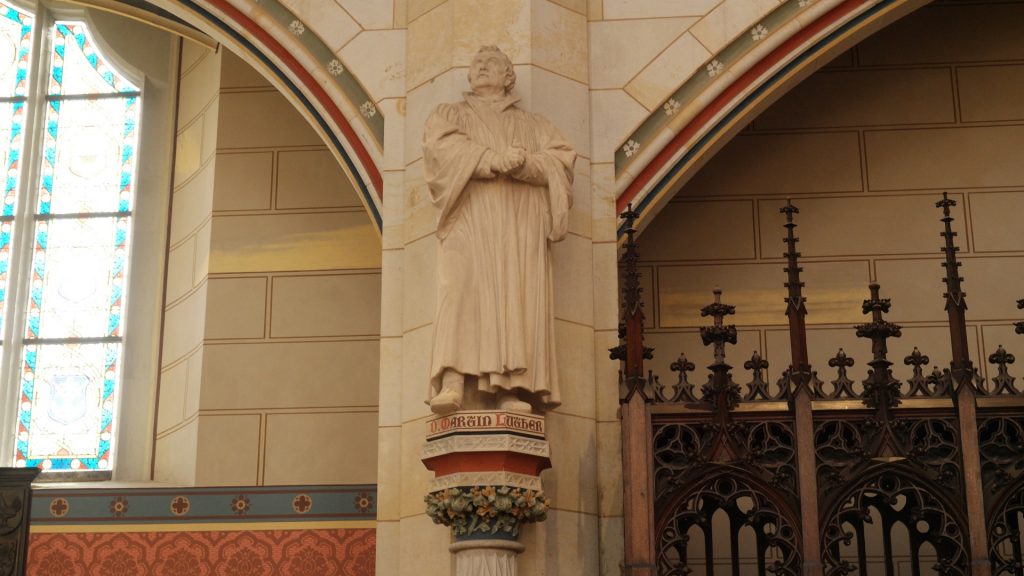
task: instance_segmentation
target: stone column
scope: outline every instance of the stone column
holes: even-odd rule
[[[615,322],[614,214],[602,207],[603,245],[594,245],[595,210],[590,174],[590,146],[586,1],[578,0],[409,0],[407,4],[406,83],[403,138],[404,168],[402,189],[385,181],[382,352],[379,464],[378,575],[450,576],[452,535],[426,516],[423,497],[430,492],[431,474],[419,460],[428,420],[433,416],[425,404],[435,306],[436,212],[423,179],[422,132],[427,115],[438,103],[459,101],[467,86],[468,64],[481,45],[497,45],[511,57],[517,74],[515,93],[522,97],[519,107],[545,115],[579,152],[568,238],[553,246],[556,331],[562,406],[546,415],[553,467],[541,477],[552,506],[546,522],[525,527],[519,541],[526,547],[518,559],[523,574],[599,574],[599,487],[616,483],[598,480],[598,469],[607,466],[611,477],[621,474],[613,459],[605,458],[618,452],[617,440],[607,453],[598,453],[598,399],[594,366],[608,367],[611,363],[594,353],[609,346],[595,340],[595,289],[601,292],[604,322],[602,340],[611,341]],[[595,256],[602,256],[601,282],[595,282]],[[608,404],[617,404],[613,386]],[[618,438],[609,425],[607,438]],[[609,546],[616,546],[614,529]]]
[[[455,541],[448,548],[455,558],[455,576],[515,576],[517,572],[517,557],[526,547],[518,541],[520,532],[526,525],[545,520],[551,503],[543,493],[539,473],[550,466],[550,449],[545,437],[545,417],[498,411],[471,411],[429,420],[422,456],[423,464],[435,474],[425,499],[427,514],[435,523],[450,527]]]

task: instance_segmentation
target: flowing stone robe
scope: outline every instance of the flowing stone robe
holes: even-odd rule
[[[525,112],[514,105],[518,98],[509,96],[492,103],[466,92],[464,102],[439,105],[427,119],[424,136],[425,177],[433,201],[441,210],[436,236],[440,237],[438,309],[435,325],[429,398],[440,391],[443,372],[449,368],[466,375],[466,384],[488,392],[516,389],[527,391],[534,406],[550,408],[559,405],[554,328],[552,277],[549,244],[563,239],[567,231],[575,157],[574,150],[549,121],[539,115]],[[491,158],[510,147],[526,150],[526,163],[508,176],[491,173]]]

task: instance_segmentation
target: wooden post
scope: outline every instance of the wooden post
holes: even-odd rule
[[[957,204],[944,191],[942,200],[936,203],[936,207],[942,208],[944,228],[942,235],[946,241],[942,249],[946,257],[942,265],[946,271],[946,277],[942,280],[946,283],[945,306],[949,319],[952,353],[950,376],[953,400],[958,414],[963,460],[963,469],[968,522],[972,576],[990,576],[991,564],[988,556],[987,527],[985,512],[978,438],[975,372],[969,354],[966,324],[966,295],[961,286],[963,278],[959,276],[960,263],[955,255],[960,249],[953,243],[956,233],[952,231],[950,209]]]
[[[799,240],[793,232],[796,226],[792,216],[800,211],[787,199],[787,205],[779,210],[786,215],[787,266],[787,310],[791,347],[789,401],[794,414],[800,508],[803,564],[802,573],[806,576],[820,576],[822,572],[816,468],[816,459],[814,447],[814,427],[811,401],[813,396],[811,387],[812,375],[808,355],[805,317],[807,312],[802,290],[804,284],[800,279],[801,268],[798,263],[800,253],[796,251],[796,244]]]
[[[625,365],[620,377],[622,381],[621,415],[623,477],[624,551],[624,576],[655,576],[654,551],[654,495],[652,434],[649,404],[651,397],[647,392],[643,361],[651,356],[651,351],[644,346],[643,325],[644,319],[637,265],[638,255],[635,237],[634,221],[638,214],[630,207],[622,214],[626,227],[625,252],[622,259],[624,266],[623,281],[624,306],[620,336],[625,342],[611,350],[611,358],[623,361]]]

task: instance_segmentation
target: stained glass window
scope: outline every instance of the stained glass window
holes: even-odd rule
[[[120,375],[126,269],[130,239],[141,90],[105,58],[83,22],[55,21],[25,13],[0,1],[0,149],[7,172],[0,215],[0,315],[9,283],[18,293],[6,309],[19,310],[19,317],[0,318],[0,325],[25,337],[6,342],[6,354],[20,361],[3,361],[4,366],[20,365],[20,372],[3,380],[20,382],[14,461],[15,466],[38,466],[50,471],[110,471]],[[33,32],[49,34],[49,53],[34,63],[30,58]],[[22,150],[25,140],[38,146],[38,150]],[[46,93],[40,101],[29,100],[29,94]],[[23,151],[32,165],[21,166]],[[12,250],[21,251],[21,258],[12,258]]]

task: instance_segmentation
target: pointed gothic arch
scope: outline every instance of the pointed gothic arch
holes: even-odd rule
[[[333,54],[320,38],[289,10],[276,0],[266,0],[255,7],[235,0],[151,0],[156,9],[135,0],[84,0],[85,4],[138,16],[148,9],[158,19],[169,14],[225,45],[269,79],[319,133],[354,186],[376,230],[381,230],[383,182],[379,165],[383,157],[384,118],[358,79]]]
[[[631,204],[638,215],[636,225],[641,231],[657,215],[674,194],[687,182],[749,122],[810,75],[847,49],[926,4],[930,0],[875,0],[868,2],[857,0],[786,1],[762,20],[776,20],[764,39],[756,39],[753,47],[749,35],[742,35],[715,54],[686,81],[631,134],[615,152],[616,206],[620,213]],[[804,11],[794,15],[796,9]]]

